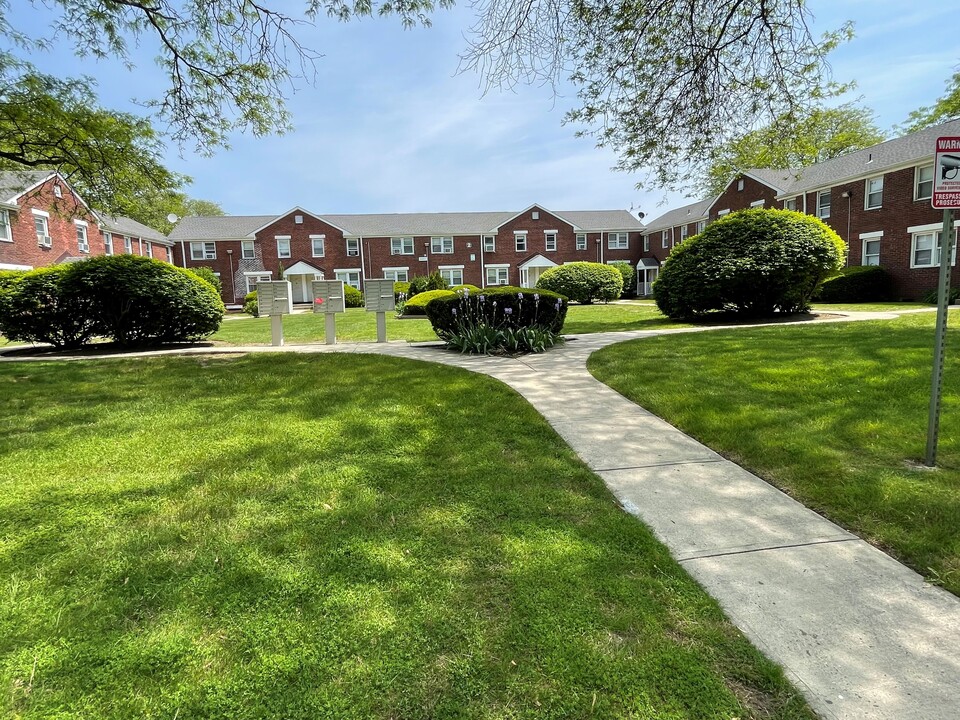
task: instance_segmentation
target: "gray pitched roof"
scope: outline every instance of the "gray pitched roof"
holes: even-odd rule
[[[480,235],[494,231],[499,226],[518,214],[514,211],[501,212],[354,214],[325,214],[316,216],[343,230],[348,235],[370,237],[448,235]],[[182,218],[167,238],[172,241],[236,238],[247,237],[256,230],[270,223],[280,216],[246,216],[200,217],[193,216]],[[626,210],[555,212],[557,216],[566,220],[582,230],[643,230],[643,225]]]
[[[670,228],[676,226],[691,223],[706,217],[708,210],[715,198],[709,198],[669,211],[650,222],[645,228],[645,232],[649,233]]]
[[[891,140],[798,170],[794,180],[781,191],[780,195],[791,195],[827,187],[842,182],[883,172],[896,167],[933,159],[936,138],[940,136],[960,135],[960,119],[956,119],[909,135]]]
[[[234,239],[247,237],[254,231],[276,219],[277,215],[258,215],[256,216],[190,216],[182,218],[167,237],[170,241],[215,239]]]
[[[54,170],[14,170],[0,172],[0,202],[11,203],[16,196],[26,189],[41,182],[55,174]]]
[[[751,168],[742,172],[757,179],[780,192],[784,191],[788,188],[796,181],[798,170],[788,169]]]
[[[160,232],[131,218],[123,216],[112,216],[102,212],[96,212],[100,218],[102,228],[110,232],[130,236],[137,237],[154,242],[168,243],[167,238]]]

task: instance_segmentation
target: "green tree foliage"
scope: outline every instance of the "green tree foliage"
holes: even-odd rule
[[[827,54],[851,34],[849,25],[819,37],[810,30],[811,15],[806,3],[789,0],[681,0],[665,3],[626,0],[612,5],[606,0],[540,0],[498,0],[474,5],[478,15],[461,68],[478,70],[489,87],[525,82],[574,82],[581,104],[567,116],[604,145],[617,149],[622,170],[648,169],[648,185],[666,188],[682,185],[712,149],[730,138],[736,128],[755,127],[758,120],[817,106],[824,97],[843,89],[831,82]],[[112,57],[133,65],[131,46],[154,48],[157,64],[168,80],[164,91],[144,103],[176,142],[204,154],[226,145],[230,132],[281,133],[291,128],[285,98],[299,80],[311,81],[318,54],[301,43],[296,34],[298,25],[325,15],[344,21],[359,16],[396,14],[404,25],[426,24],[434,10],[451,6],[454,0],[355,1],[307,0],[296,15],[284,4],[241,0],[111,0],[52,0],[46,5],[61,12],[53,23],[53,41],[37,35],[35,28],[15,28],[3,19],[9,0],[0,0],[0,35],[9,47],[36,48],[53,42],[69,44],[79,56]],[[7,87],[19,87],[36,71],[7,51],[0,56]],[[59,136],[48,123],[36,140],[46,149],[55,147]],[[103,159],[83,163],[92,186]],[[88,81],[67,81],[74,96]],[[47,93],[54,99],[63,94],[58,90]]]
[[[722,193],[731,178],[741,171],[753,168],[787,169],[804,167],[840,156],[881,142],[886,138],[874,123],[872,111],[848,104],[836,108],[822,109],[816,108],[803,113],[785,113],[768,125],[733,138],[717,147],[710,155],[710,161],[705,173],[698,174],[697,188],[702,196],[714,196]]]
[[[795,313],[807,310],[811,298],[824,279],[839,269],[845,256],[846,245],[833,230],[819,219],[802,213],[783,210],[752,209],[734,213],[712,223],[701,233],[673,249],[665,262],[653,287],[656,303],[664,314],[677,319],[693,318],[715,311],[730,311],[753,317],[768,317],[776,313]]]
[[[956,72],[947,82],[946,92],[931,106],[922,107],[910,113],[904,127],[900,128],[904,134],[916,132],[930,126],[935,125],[960,116],[960,72]]]

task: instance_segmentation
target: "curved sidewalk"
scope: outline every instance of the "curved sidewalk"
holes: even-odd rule
[[[458,355],[433,345],[400,343],[240,348],[194,348],[190,354],[230,352],[340,352],[375,353],[458,366],[497,378],[517,390],[542,414],[594,472],[602,477],[626,510],[641,518],[670,549],[674,557],[717,599],[733,622],[773,660],[779,663],[822,718],[886,720],[943,720],[960,717],[960,599],[923,581],[919,575],[658,418],[593,378],[586,369],[586,359],[597,349],[624,340],[678,331],[609,333],[572,337],[568,343],[545,354],[511,358]],[[179,353],[184,351],[163,351],[144,355]]]

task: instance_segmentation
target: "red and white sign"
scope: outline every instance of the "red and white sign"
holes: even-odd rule
[[[934,169],[934,182],[931,202],[934,209],[960,209],[960,137],[941,137],[937,139]]]

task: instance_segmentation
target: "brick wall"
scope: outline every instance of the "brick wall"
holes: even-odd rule
[[[762,207],[782,207],[781,203],[776,200],[777,190],[748,176],[742,175],[734,179],[709,209],[709,221],[717,220],[720,211],[727,210],[734,212],[752,207],[752,202],[763,201]],[[742,181],[743,188],[739,189]]]
[[[0,241],[0,264],[40,267],[56,264],[67,257],[85,257],[105,254],[104,243],[96,220],[79,199],[59,178],[53,177],[35,189],[18,199],[19,210],[9,212],[12,242]],[[44,247],[39,244],[35,226],[33,209],[48,213],[47,221],[51,247]],[[75,220],[85,221],[90,252],[82,252],[78,247],[77,226]],[[55,197],[54,185],[60,187],[61,197]]]

